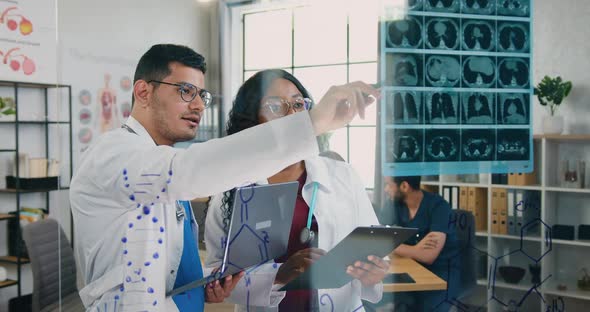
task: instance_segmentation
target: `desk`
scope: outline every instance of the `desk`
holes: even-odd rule
[[[390,259],[391,263],[389,272],[394,273],[408,273],[415,281],[415,283],[406,283],[384,284],[384,292],[422,291],[439,290],[446,290],[447,284],[445,281],[430,271],[413,259],[400,257],[391,254]]]

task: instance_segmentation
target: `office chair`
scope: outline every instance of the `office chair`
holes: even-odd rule
[[[33,289],[32,302],[33,312],[41,312],[60,311],[64,312],[85,310],[76,287],[76,266],[71,246],[61,226],[54,219],[46,219],[26,225],[23,229],[23,237],[29,254],[33,277]]]
[[[465,226],[461,226],[457,225],[456,230],[456,234],[460,252],[459,256],[461,260],[461,265],[459,287],[460,290],[457,299],[462,301],[473,293],[476,287],[477,281],[478,256],[476,252],[472,247],[475,243],[475,219],[473,214],[469,211],[456,209],[452,212],[454,214],[454,220],[466,220]],[[455,311],[452,308],[451,311]]]

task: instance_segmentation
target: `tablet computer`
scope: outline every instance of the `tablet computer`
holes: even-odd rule
[[[352,276],[348,275],[346,272],[347,267],[357,261],[361,261],[368,262],[367,257],[371,255],[377,256],[382,258],[390,254],[398,246],[414,235],[418,234],[418,229],[414,228],[407,228],[391,226],[372,226],[370,227],[358,227],[348,235],[324,256],[311,265],[306,271],[280,289],[282,291],[304,289],[320,289],[339,288],[352,280]]]
[[[224,252],[220,268],[210,275],[182,286],[171,291],[167,296],[172,296],[223,278],[262,264],[266,263],[287,253],[288,243],[299,183],[297,181],[264,185],[255,185],[239,188],[234,195],[232,215],[228,231],[228,239],[223,248]]]

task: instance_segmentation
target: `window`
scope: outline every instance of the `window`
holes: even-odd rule
[[[272,68],[282,68],[296,76],[308,90],[317,102],[321,99],[330,86],[360,80],[369,83],[376,83],[378,76],[377,67],[378,49],[378,17],[376,8],[361,4],[351,4],[348,10],[344,9],[337,11],[334,6],[306,6],[259,10],[255,12],[243,12],[243,60],[242,77],[244,81],[260,70]],[[330,137],[330,149],[342,155],[355,169],[368,189],[374,188],[377,105],[373,104],[367,111],[365,121],[357,117],[345,128],[333,132]]]

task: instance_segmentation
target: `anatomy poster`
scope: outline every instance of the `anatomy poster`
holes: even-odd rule
[[[41,83],[53,83],[57,82],[56,21],[55,1],[49,0],[40,1],[26,0],[14,1],[0,0],[0,80],[17,81]]]
[[[74,148],[74,161],[76,161],[79,155],[89,147],[101,134],[121,126],[129,116],[131,112],[132,75],[135,69],[135,63],[133,59],[121,56],[97,53],[95,49],[83,49],[79,47],[66,47],[63,51],[65,56],[69,61],[64,70],[72,86],[72,100]]]
[[[496,1],[432,0],[391,1],[386,4],[380,27],[380,74],[383,96],[381,100],[381,144],[383,174],[389,176],[481,173],[530,172],[532,168],[531,67],[531,2]]]

